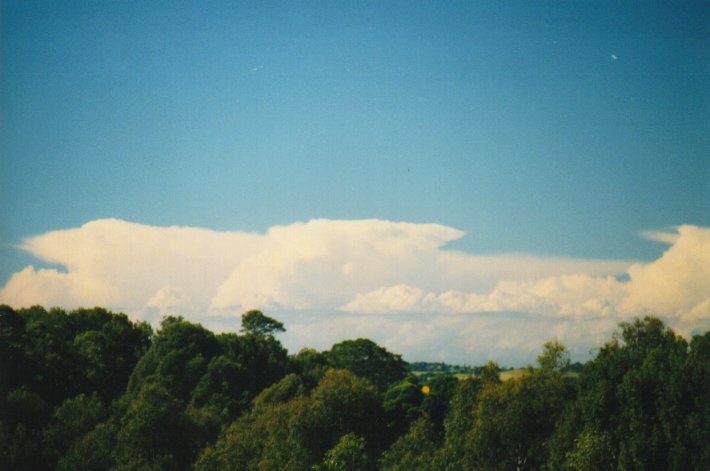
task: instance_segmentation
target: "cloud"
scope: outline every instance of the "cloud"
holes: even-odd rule
[[[645,238],[645,239],[670,245],[674,244],[678,239],[678,228],[675,228],[672,232],[655,230],[653,231],[643,231],[640,235]]]
[[[31,265],[19,272],[14,274],[0,293],[0,301],[9,304],[28,307],[34,305],[61,305],[70,307],[91,306],[97,305],[110,306],[119,301],[119,293],[114,287],[98,279],[87,276],[81,273],[62,273],[55,269],[43,269],[37,270]]]
[[[710,300],[710,229],[686,225],[678,227],[676,238],[666,238],[673,241],[673,245],[657,260],[648,264],[634,264],[629,269],[629,296],[622,305],[628,309],[641,308],[675,317],[689,316]]]
[[[647,264],[620,260],[593,260],[514,254],[483,255],[446,249],[446,243],[465,237],[463,232],[447,226],[376,220],[341,221],[320,219],[273,227],[266,232],[220,231],[187,227],[156,227],[112,219],[92,221],[78,228],[50,232],[23,240],[22,248],[37,258],[61,269],[28,267],[12,276],[0,291],[0,302],[20,307],[36,304],[68,307],[100,305],[153,321],[163,314],[173,313],[223,329],[238,329],[239,313],[256,307],[286,320],[291,347],[311,345],[310,340],[335,341],[359,335],[386,342],[387,347],[409,354],[454,350],[460,355],[511,352],[514,347],[536,349],[550,334],[569,339],[580,352],[589,346],[589,340],[610,333],[618,321],[647,312],[663,315],[682,332],[690,333],[710,327],[710,229],[690,226],[642,234],[670,246],[660,258]]]
[[[592,277],[588,275],[565,275],[525,281],[501,280],[489,294],[468,293],[459,291],[447,291],[439,294],[403,285],[379,289],[366,294],[359,294],[351,301],[340,308],[345,312],[388,313],[414,312],[465,313],[509,311],[524,312],[549,316],[605,316],[611,314],[627,294],[626,286],[612,277]]]
[[[341,307],[342,311],[353,313],[383,314],[422,313],[458,314],[519,312],[536,315],[537,321],[543,324],[552,320],[557,333],[579,344],[584,343],[572,334],[583,326],[582,332],[598,331],[608,335],[617,323],[632,317],[651,314],[661,316],[678,332],[687,336],[710,328],[710,229],[687,225],[678,227],[675,233],[659,232],[644,233],[644,236],[671,245],[660,258],[650,263],[634,263],[627,269],[628,281],[621,281],[613,276],[595,276],[585,273],[523,279],[502,279],[489,291],[484,293],[451,290],[438,292],[400,284],[359,294]]]

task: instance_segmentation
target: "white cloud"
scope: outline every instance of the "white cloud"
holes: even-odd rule
[[[710,229],[684,225],[671,232],[647,232],[643,236],[671,245],[661,258],[649,263],[609,260],[593,260],[513,254],[484,255],[444,249],[447,243],[465,236],[463,232],[443,225],[402,223],[377,220],[342,221],[318,220],[273,227],[265,233],[223,232],[187,227],[155,227],[112,219],[93,221],[78,228],[50,232],[24,240],[22,247],[40,260],[59,265],[67,270],[27,268],[13,275],[0,292],[0,302],[20,307],[38,304],[69,307],[101,305],[150,320],[168,312],[231,329],[239,322],[238,313],[257,307],[286,320],[291,347],[361,335],[382,341],[392,349],[413,355],[450,348],[462,355],[513,351],[514,347],[535,349],[552,334],[568,340],[578,349],[612,330],[618,321],[637,314],[654,313],[664,316],[684,334],[710,327]],[[628,281],[619,281],[616,275],[628,275]]]
[[[627,295],[626,286],[612,277],[592,277],[588,275],[565,275],[557,277],[552,277],[523,281],[504,280],[499,282],[489,294],[468,293],[459,291],[447,291],[439,294],[403,285],[378,289],[366,294],[360,294],[340,309],[347,312],[380,313],[424,312],[457,313],[493,312],[507,311],[524,312],[549,316],[606,316],[616,312],[616,307]]]
[[[672,246],[657,260],[648,264],[634,264],[629,269],[629,282],[630,296],[623,302],[626,309],[641,308],[675,317],[686,315],[710,299],[710,229],[686,225],[679,227]]]
[[[656,230],[648,231],[642,231],[641,236],[649,240],[662,243],[670,245],[674,244],[678,238],[678,228],[675,228],[672,232]]]
[[[110,306],[119,301],[118,291],[112,286],[98,279],[79,273],[62,273],[54,269],[41,269],[37,270],[31,265],[19,272],[14,274],[0,292],[0,301],[11,305],[28,307],[34,305],[64,306],[71,308],[86,306]]]

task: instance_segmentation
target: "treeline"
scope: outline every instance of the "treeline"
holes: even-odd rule
[[[411,370],[418,376],[420,380],[424,379],[428,379],[434,376],[442,374],[459,375],[479,375],[484,367],[482,366],[452,365],[441,362],[413,362],[409,364]]]
[[[365,339],[344,341],[321,353],[308,348],[290,356],[275,336],[285,326],[256,310],[243,315],[241,332],[218,334],[177,317],[166,317],[156,333],[145,323],[133,323],[125,316],[99,308],[70,311],[37,307],[19,310],[0,306],[0,469],[17,470],[376,470],[506,470],[707,469],[710,462],[710,332],[685,341],[654,317],[621,324],[617,332],[575,376],[566,373],[571,363],[565,347],[554,341],[545,344],[536,364],[519,377],[502,382],[495,362],[477,369],[478,376],[459,380],[446,372],[422,381],[399,356]]]

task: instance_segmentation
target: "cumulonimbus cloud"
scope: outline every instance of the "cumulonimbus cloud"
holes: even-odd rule
[[[187,227],[156,227],[112,219],[92,221],[78,228],[54,231],[24,240],[21,247],[43,262],[59,265],[61,269],[28,267],[14,274],[0,291],[0,302],[20,307],[38,304],[72,307],[102,305],[150,320],[164,313],[180,314],[192,319],[228,319],[248,309],[259,308],[275,314],[299,312],[331,312],[331,337],[359,325],[367,331],[377,325],[395,329],[386,340],[407,349],[414,341],[437,342],[419,331],[425,321],[430,323],[427,332],[448,335],[470,331],[469,327],[491,328],[498,324],[488,317],[471,318],[472,313],[523,313],[548,326],[542,331],[572,338],[578,329],[570,321],[594,332],[593,325],[606,327],[632,315],[655,313],[674,320],[683,332],[710,325],[710,229],[683,225],[670,232],[647,232],[645,236],[670,245],[660,259],[647,263],[618,260],[593,260],[514,254],[484,255],[446,249],[446,244],[465,236],[460,230],[436,224],[419,224],[373,220],[316,220],[273,227],[264,233],[217,231]],[[305,338],[325,325],[322,317],[319,324],[296,320],[293,331]]]
[[[402,284],[379,288],[370,292],[359,294],[340,308],[346,312],[378,314],[409,313],[431,313],[520,312],[560,318],[605,317],[620,320],[635,316],[650,314],[664,316],[680,331],[686,334],[696,330],[710,327],[710,229],[687,225],[678,227],[673,233],[654,232],[650,236],[654,240],[671,244],[660,258],[650,263],[633,263],[627,270],[628,280],[622,281],[612,276],[595,276],[588,273],[521,279],[502,278],[488,293],[455,291],[434,292]]]
[[[203,313],[256,308],[276,310],[333,309],[348,305],[357,295],[399,285],[443,293],[439,303],[429,304],[428,310],[436,310],[454,295],[446,292],[486,292],[503,280],[523,280],[580,273],[596,276],[623,273],[630,263],[626,261],[586,260],[509,254],[485,256],[444,249],[446,243],[463,237],[464,232],[437,224],[418,224],[373,220],[344,221],[320,220],[273,227],[265,233],[222,232],[186,227],[154,227],[113,219],[91,221],[80,228],[55,231],[26,239],[21,247],[42,261],[60,265],[67,270],[28,268],[14,275],[0,292],[0,300],[15,305],[26,305],[39,302],[67,306],[99,304],[103,303],[131,311],[147,307],[179,310],[196,309]],[[394,306],[395,310],[422,311],[422,304],[410,297],[408,309]]]

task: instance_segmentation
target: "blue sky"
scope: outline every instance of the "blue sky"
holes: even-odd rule
[[[219,231],[260,232],[310,219],[345,220],[371,219],[440,224],[466,233],[449,239],[447,248],[483,255],[515,253],[592,260],[632,260],[651,264],[669,247],[640,234],[685,225],[710,227],[710,33],[710,7],[702,2],[30,2],[4,0],[0,6],[0,245],[0,284],[30,264],[41,268],[54,258],[16,248],[26,238],[109,218],[158,227],[187,226]]]

